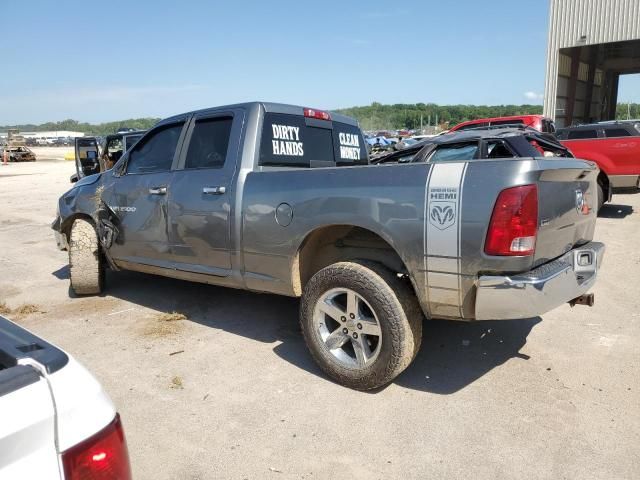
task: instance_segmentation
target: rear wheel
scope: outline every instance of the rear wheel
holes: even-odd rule
[[[408,283],[384,267],[374,263],[339,262],[322,269],[310,279],[304,290],[301,307],[301,324],[306,343],[315,361],[328,375],[342,385],[359,390],[368,390],[387,384],[400,374],[416,356],[421,342],[423,316],[412,288]]]
[[[76,219],[73,224],[71,229],[69,241],[69,258],[71,287],[77,295],[94,295],[102,292],[104,284],[104,266],[97,234],[93,224],[89,221],[85,219]]]

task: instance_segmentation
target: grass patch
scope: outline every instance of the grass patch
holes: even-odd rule
[[[10,314],[12,310],[7,306],[5,302],[0,302],[0,315],[6,315]]]

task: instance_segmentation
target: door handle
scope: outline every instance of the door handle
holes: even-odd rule
[[[215,187],[203,187],[202,192],[204,193],[202,194],[220,195],[225,193],[226,191],[226,187],[222,186],[219,186]]]
[[[167,187],[166,186],[162,186],[160,187],[153,187],[149,188],[149,194],[156,195],[165,195],[167,191]]]

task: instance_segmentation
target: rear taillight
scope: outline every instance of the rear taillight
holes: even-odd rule
[[[313,118],[322,120],[326,120],[330,121],[331,120],[331,116],[329,112],[318,110],[308,108],[304,108],[304,116],[308,118]]]
[[[98,433],[79,444],[69,449],[62,454],[62,461],[66,480],[131,480],[131,473],[127,447],[120,418],[117,414],[115,419],[106,427]]]
[[[532,255],[535,250],[538,220],[538,202],[537,187],[532,184],[504,189],[499,195],[494,207],[485,243],[485,253],[489,255],[514,256]]]

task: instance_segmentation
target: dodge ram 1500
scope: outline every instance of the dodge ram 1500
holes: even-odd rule
[[[334,113],[281,104],[255,102],[196,111],[164,119],[143,136],[109,171],[86,177],[60,198],[54,228],[60,248],[68,248],[72,286],[77,294],[98,294],[103,288],[105,268],[126,269],[218,285],[302,297],[300,312],[302,331],[313,358],[330,377],[351,388],[370,389],[389,383],[412,362],[420,347],[423,317],[459,320],[511,319],[537,316],[566,302],[585,303],[592,299],[584,295],[594,283],[605,247],[593,241],[598,169],[593,163],[571,158],[482,158],[477,152],[488,147],[483,139],[433,148],[417,163],[370,165],[361,131],[354,120]]]

